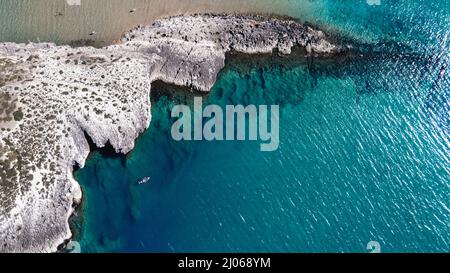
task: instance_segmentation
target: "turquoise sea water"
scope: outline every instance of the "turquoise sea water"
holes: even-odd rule
[[[74,221],[75,236],[84,252],[237,252],[365,252],[368,241],[379,241],[382,252],[450,252],[450,86],[448,64],[449,46],[446,40],[450,30],[448,1],[388,1],[381,0],[381,6],[369,6],[366,2],[330,1],[297,1],[315,12],[308,18],[336,33],[353,40],[360,53],[345,59],[307,62],[298,58],[231,59],[206,100],[209,104],[270,104],[280,104],[280,148],[274,153],[259,152],[259,142],[250,141],[216,142],[175,142],[170,135],[170,111],[173,105],[192,98],[160,94],[153,104],[151,127],[137,142],[135,150],[126,157],[103,152],[94,152],[84,168],[76,172],[76,178],[83,187],[84,197],[81,216]],[[147,176],[152,177],[149,183],[139,186],[137,181]],[[160,86],[154,90],[163,91],[173,87]]]

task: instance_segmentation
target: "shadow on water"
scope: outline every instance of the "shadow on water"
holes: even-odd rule
[[[124,155],[120,153],[117,153],[114,148],[109,141],[106,143],[104,147],[98,147],[94,142],[87,132],[84,132],[84,135],[88,143],[90,151],[90,155],[94,154],[92,153],[97,153],[101,154],[102,157],[116,159],[120,159],[121,164],[124,168],[126,165],[126,159],[127,155]]]
[[[150,97],[152,105],[158,102],[162,97],[166,97],[168,100],[172,101],[177,104],[193,104],[193,97],[207,97],[209,93],[200,91],[192,87],[180,86],[173,84],[166,83],[160,80],[152,82],[151,88],[151,92]]]

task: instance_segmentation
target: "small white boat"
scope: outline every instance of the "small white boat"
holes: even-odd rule
[[[95,31],[93,31],[88,35],[93,36],[97,34]]]
[[[139,186],[140,185],[143,184],[146,184],[149,180],[150,182],[150,177],[144,177],[142,180],[138,181]]]

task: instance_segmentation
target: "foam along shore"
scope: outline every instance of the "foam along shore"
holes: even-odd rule
[[[0,180],[0,252],[55,252],[58,246],[71,237],[68,220],[73,211],[73,205],[81,201],[81,190],[73,175],[73,167],[76,163],[82,168],[90,151],[84,133],[88,134],[99,148],[109,142],[118,153],[128,153],[133,149],[135,140],[149,125],[151,119],[150,90],[152,81],[159,80],[179,85],[191,86],[206,93],[215,82],[218,73],[225,66],[225,52],[232,50],[244,53],[270,53],[275,49],[284,54],[290,54],[292,46],[302,46],[311,54],[324,56],[336,54],[344,49],[331,43],[323,32],[293,21],[257,16],[213,15],[182,16],[156,21],[151,26],[139,27],[123,36],[123,43],[98,49],[90,47],[76,48],[51,44],[22,44],[4,43],[0,45]]]

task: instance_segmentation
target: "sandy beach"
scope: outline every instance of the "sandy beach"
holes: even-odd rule
[[[192,0],[188,1],[168,0],[132,0],[128,1],[114,0],[42,0],[38,1],[16,0],[2,1],[2,8],[0,12],[0,24],[4,27],[0,28],[0,41],[17,42],[55,42],[59,44],[69,43],[80,44],[95,44],[101,46],[109,44],[120,38],[120,36],[128,30],[138,25],[146,25],[157,19],[177,15],[209,12],[218,13],[267,13],[286,14],[286,10],[290,10],[288,1],[277,1],[259,0],[241,1],[237,0],[221,1]]]

